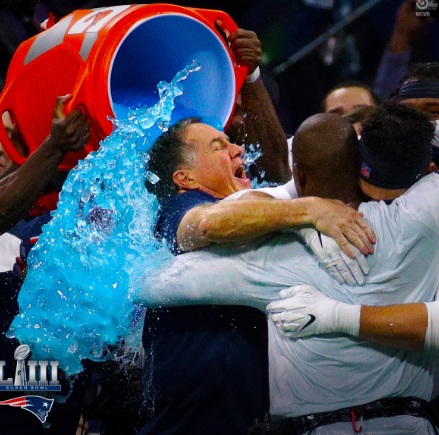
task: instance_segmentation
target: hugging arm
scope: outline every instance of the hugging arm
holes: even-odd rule
[[[264,311],[268,300],[268,287],[254,286],[248,276],[246,262],[239,259],[239,254],[232,254],[229,247],[217,246],[213,247],[213,252],[203,250],[185,253],[174,257],[168,267],[163,267],[157,272],[152,271],[145,277],[140,294],[140,301],[150,308],[170,306],[214,304],[221,305],[243,305],[252,306]],[[276,288],[276,294],[280,290]]]
[[[355,253],[350,247],[350,242],[364,254],[372,253],[375,237],[372,231],[360,214],[340,201],[311,197],[291,200],[263,199],[244,199],[237,201],[222,201],[212,205],[195,207],[186,213],[178,227],[177,234],[177,241],[183,252],[198,249],[213,243],[231,242],[249,240],[273,232],[285,230],[301,226],[312,226],[333,238],[349,258],[355,258]]]
[[[439,348],[439,301],[424,303],[417,303],[383,306],[368,306],[352,305],[330,299],[311,286],[296,286],[281,291],[282,300],[272,302],[267,308],[269,315],[279,329],[289,337],[297,338],[328,333],[343,333],[361,338],[368,341],[410,351],[420,351],[431,348],[435,350]],[[314,318],[313,322],[308,326],[310,315]]]

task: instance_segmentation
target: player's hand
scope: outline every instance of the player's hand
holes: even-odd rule
[[[356,336],[359,334],[361,305],[351,305],[330,299],[318,290],[310,285],[298,285],[282,290],[280,293],[281,300],[275,301],[271,303],[267,306],[267,311],[270,318],[279,330],[283,332],[288,338],[299,338],[328,333],[341,332]]]
[[[237,63],[239,64],[248,66],[250,75],[262,62],[262,48],[261,43],[255,32],[239,28],[230,34],[219,19],[216,23],[222,29],[226,36],[231,50]]]
[[[311,228],[304,228],[295,231],[304,240],[306,244],[318,258],[320,262],[327,270],[329,274],[341,284],[347,283],[349,285],[363,285],[365,282],[365,277],[370,272],[370,268],[364,255],[358,249],[351,245],[349,247],[355,254],[354,259],[350,258],[346,255],[332,238],[326,236]]]
[[[52,125],[49,139],[53,144],[53,146],[58,148],[65,152],[76,152],[83,149],[91,137],[90,126],[86,116],[78,109],[72,110],[69,114],[65,115],[64,110],[65,105],[71,100],[72,96],[68,95],[58,97],[56,103],[52,120]]]

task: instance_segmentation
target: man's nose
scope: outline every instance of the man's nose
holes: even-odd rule
[[[231,158],[242,157],[244,154],[244,148],[245,147],[234,144],[229,144],[229,153]]]

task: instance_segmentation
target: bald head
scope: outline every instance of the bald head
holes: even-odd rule
[[[356,133],[351,123],[339,115],[330,113],[320,113],[312,116],[304,121],[299,127],[295,134],[293,147],[296,183],[299,183],[302,196],[320,196],[337,199],[344,201],[358,191],[357,160],[357,138]]]

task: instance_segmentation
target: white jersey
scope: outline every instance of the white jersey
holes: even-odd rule
[[[292,178],[288,183],[274,187],[269,187],[254,189],[245,189],[237,192],[223,199],[223,201],[229,201],[238,199],[244,195],[249,192],[262,192],[274,197],[274,198],[283,200],[292,199],[298,198],[298,193],[295,184],[294,178]]]
[[[309,251],[290,234],[265,237],[244,245],[236,245],[233,250],[224,245],[214,245],[207,250],[181,255],[175,259],[175,264],[160,275],[151,278],[146,284],[144,297],[149,305],[162,305],[168,303],[173,305],[210,303],[251,305],[263,310],[268,302],[279,298],[278,293],[281,289],[298,284],[310,284],[318,288],[328,297],[350,303],[380,305],[433,300],[439,284],[438,270],[439,258],[439,175],[433,174],[424,178],[405,194],[390,205],[374,202],[363,204],[360,209],[378,237],[374,255],[369,257],[371,272],[365,285],[352,287],[336,283],[319,264]],[[426,352],[418,353],[386,348],[348,336],[331,335],[294,340],[289,340],[280,335],[269,321],[269,341],[271,408],[272,414],[286,416],[304,415],[363,404],[385,397],[414,396],[425,399],[430,399],[432,385],[432,355]],[[423,420],[414,418],[410,433],[428,433]]]

